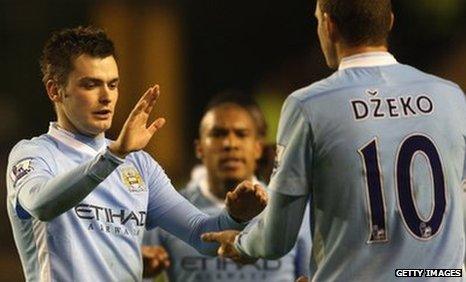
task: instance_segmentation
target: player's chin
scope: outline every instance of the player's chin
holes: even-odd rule
[[[222,177],[223,182],[228,183],[240,183],[247,178],[244,172],[237,171],[239,172],[234,172],[223,173],[221,179]],[[233,186],[232,188],[234,188]]]
[[[93,135],[98,135],[102,133],[103,133],[109,129],[110,129],[112,123],[111,120],[107,120],[109,121],[93,121],[90,125],[90,130],[88,131],[91,131]]]

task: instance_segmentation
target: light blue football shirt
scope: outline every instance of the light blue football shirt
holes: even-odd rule
[[[311,272],[315,281],[395,281],[395,268],[424,268],[461,269],[465,250],[461,187],[465,158],[466,122],[466,97],[457,85],[399,63],[387,52],[361,54],[343,59],[338,71],[328,78],[297,91],[288,97],[282,109],[277,138],[277,167],[268,187],[277,193],[295,196],[309,195],[311,199],[311,221],[313,241]],[[259,240],[245,234],[238,243],[242,250],[253,249],[252,242]]]
[[[13,149],[9,158],[7,177],[8,195],[7,206],[16,244],[18,249],[27,281],[140,281],[142,277],[142,263],[140,247],[144,230],[160,226],[202,251],[215,254],[217,245],[203,243],[200,238],[201,234],[209,230],[236,229],[243,227],[231,219],[225,211],[216,217],[209,217],[197,209],[176,192],[162,168],[146,153],[142,151],[129,154],[124,160],[113,157],[105,148],[110,141],[103,137],[91,138],[66,132],[52,123],[48,133],[32,139],[19,142]],[[64,209],[61,205],[79,191],[97,185],[89,194],[70,209],[47,221],[40,220],[35,214],[40,214],[40,203],[44,202],[58,210]],[[51,197],[57,201],[50,201]]]
[[[294,248],[283,258],[276,260],[268,260],[260,259],[255,263],[251,265],[239,265],[228,259],[217,257],[209,257],[199,254],[196,250],[174,236],[159,228],[145,232],[143,244],[148,245],[161,245],[166,249],[169,255],[171,264],[167,272],[170,282],[234,282],[239,281],[243,282],[264,281],[270,282],[287,281],[294,281],[301,275],[309,275],[310,249],[310,239],[309,218],[306,216],[303,220],[300,233]],[[181,194],[198,208],[208,214],[213,215],[218,214],[224,206],[224,202],[217,199],[209,190],[205,173],[200,179],[192,179],[186,188],[180,191]],[[152,281],[148,279],[145,281]]]

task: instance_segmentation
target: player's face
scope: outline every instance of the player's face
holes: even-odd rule
[[[96,136],[106,131],[111,127],[114,110],[118,95],[118,70],[116,62],[113,56],[109,56],[104,58],[96,58],[85,54],[78,57],[74,60],[74,69],[70,72],[66,86],[59,91],[60,101],[56,103],[58,111],[62,111],[59,115],[59,125],[70,131],[91,136]]]
[[[332,42],[330,34],[328,27],[328,22],[330,19],[328,16],[323,14],[320,8],[319,2],[317,1],[315,13],[316,18],[318,23],[317,32],[319,39],[322,51],[325,57],[328,66],[333,69],[338,67],[338,59],[336,49],[334,42]]]
[[[257,130],[253,120],[249,113],[244,109],[238,106],[232,105],[226,105],[214,108],[205,115],[201,123],[200,141],[198,140],[196,148],[197,154],[202,160],[207,169],[209,176],[214,178],[218,181],[227,182],[238,182],[252,177],[256,168],[256,161],[260,158],[262,151],[262,144],[257,135]]]

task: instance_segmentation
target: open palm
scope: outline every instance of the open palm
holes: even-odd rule
[[[148,126],[148,118],[155,105],[157,99],[160,94],[160,90],[157,84],[146,91],[136,105],[128,117],[116,141],[109,146],[110,151],[120,157],[124,157],[128,154],[134,151],[140,150],[146,147],[146,146],[156,131],[160,129],[165,123],[165,118],[158,118]]]

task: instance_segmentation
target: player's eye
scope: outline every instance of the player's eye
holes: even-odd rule
[[[228,131],[226,130],[218,129],[214,129],[210,132],[210,136],[216,138],[220,138],[224,137],[228,135]]]
[[[118,83],[117,82],[113,82],[108,85],[109,89],[113,90],[117,89],[118,85]]]
[[[238,130],[237,132],[236,130],[236,135],[240,138],[245,138],[249,136],[250,135],[250,131],[246,130]]]
[[[89,90],[90,90],[96,87],[98,85],[95,82],[91,81],[86,81],[82,83],[81,86],[86,89]]]

